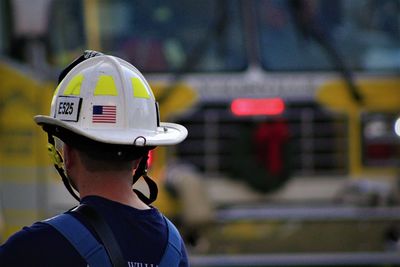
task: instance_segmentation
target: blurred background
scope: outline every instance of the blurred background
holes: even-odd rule
[[[155,149],[151,156],[151,176],[156,179],[161,191],[155,205],[178,225],[185,239],[193,266],[400,266],[400,194],[400,0],[204,0],[200,1],[166,0],[139,1],[133,0],[0,0],[0,243],[24,226],[66,210],[77,204],[64,188],[47,154],[45,134],[35,125],[32,118],[37,114],[47,114],[60,70],[87,49],[96,50],[124,58],[140,69],[150,83],[160,105],[161,119],[183,124],[190,130],[187,140],[176,147]]]

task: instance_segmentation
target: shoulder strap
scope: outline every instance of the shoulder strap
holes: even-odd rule
[[[88,220],[90,224],[98,235],[105,248],[113,267],[127,267],[127,262],[124,258],[121,251],[120,247],[111,229],[107,223],[102,216],[100,216],[93,206],[82,204],[72,211],[74,211],[82,215],[86,219]]]
[[[168,242],[163,257],[162,257],[160,262],[159,267],[171,267],[175,266],[178,267],[181,259],[182,258],[181,247],[182,243],[180,234],[176,228],[170,220],[164,216],[164,220],[165,220],[168,227]]]
[[[111,233],[113,242],[109,243],[110,237],[105,238],[103,230],[99,231],[97,226],[96,230],[106,247],[108,246],[108,253],[103,245],[99,243],[90,231],[80,222],[70,214],[62,214],[44,221],[43,222],[48,224],[55,228],[59,232],[74,246],[79,253],[87,262],[90,267],[112,267],[127,266],[124,262],[118,246],[110,249],[115,241],[115,240],[111,232],[106,235],[107,237]],[[168,242],[164,253],[158,266],[160,267],[178,267],[182,257],[181,248],[182,244],[181,237],[178,231],[171,221],[164,216],[168,230]],[[74,210],[75,211],[86,213],[90,209],[80,207]],[[88,216],[94,216],[92,214]]]
[[[70,214],[62,214],[55,217],[49,219],[43,222],[48,224],[55,228],[58,232],[62,234],[76,249],[79,253],[87,262],[90,267],[110,267],[112,266],[108,256],[103,246],[97,241],[89,230],[80,222]]]
[[[72,244],[91,267],[126,267],[127,264],[123,257],[119,246],[111,230],[108,225],[95,209],[87,205],[82,204],[75,209],[71,210],[80,214],[91,223],[90,224],[95,230],[103,244],[99,243],[90,231],[80,222],[70,214],[63,214],[50,219],[44,222],[51,225],[62,234],[66,237],[68,241]],[[93,251],[97,251],[95,255],[92,255]]]

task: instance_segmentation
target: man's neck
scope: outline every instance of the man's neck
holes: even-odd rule
[[[94,175],[86,176],[79,180],[78,187],[80,194],[80,198],[91,195],[101,196],[101,197],[133,207],[137,209],[149,209],[150,207],[143,203],[133,191],[130,185],[130,179],[119,173],[103,173],[100,175]]]

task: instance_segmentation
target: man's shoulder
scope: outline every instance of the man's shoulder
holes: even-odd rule
[[[52,266],[45,263],[54,264],[60,261],[62,258],[79,259],[79,256],[73,248],[68,249],[69,244],[62,235],[61,235],[51,226],[42,222],[37,222],[28,227],[25,227],[10,237],[5,243],[0,246],[0,266],[37,266],[34,264],[42,264],[42,266]],[[15,257],[15,255],[24,255],[22,258]]]
[[[37,222],[32,225],[28,227],[25,227],[11,236],[1,247],[1,252],[8,251],[23,251],[28,248],[31,251],[35,251],[43,248],[47,246],[52,246],[57,244],[57,241],[62,241],[55,230],[49,225],[41,222]]]
[[[49,237],[55,236],[56,234],[55,230],[49,225],[42,222],[37,222],[32,225],[28,227],[24,227],[19,231],[12,235],[2,246],[10,247],[17,244],[17,247],[22,247],[26,244],[27,245],[33,244],[40,245],[42,244],[41,240],[49,240]]]

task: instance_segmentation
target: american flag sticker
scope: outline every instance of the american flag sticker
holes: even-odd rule
[[[94,105],[93,107],[93,111],[92,122],[95,123],[116,123],[116,106],[110,105]]]

